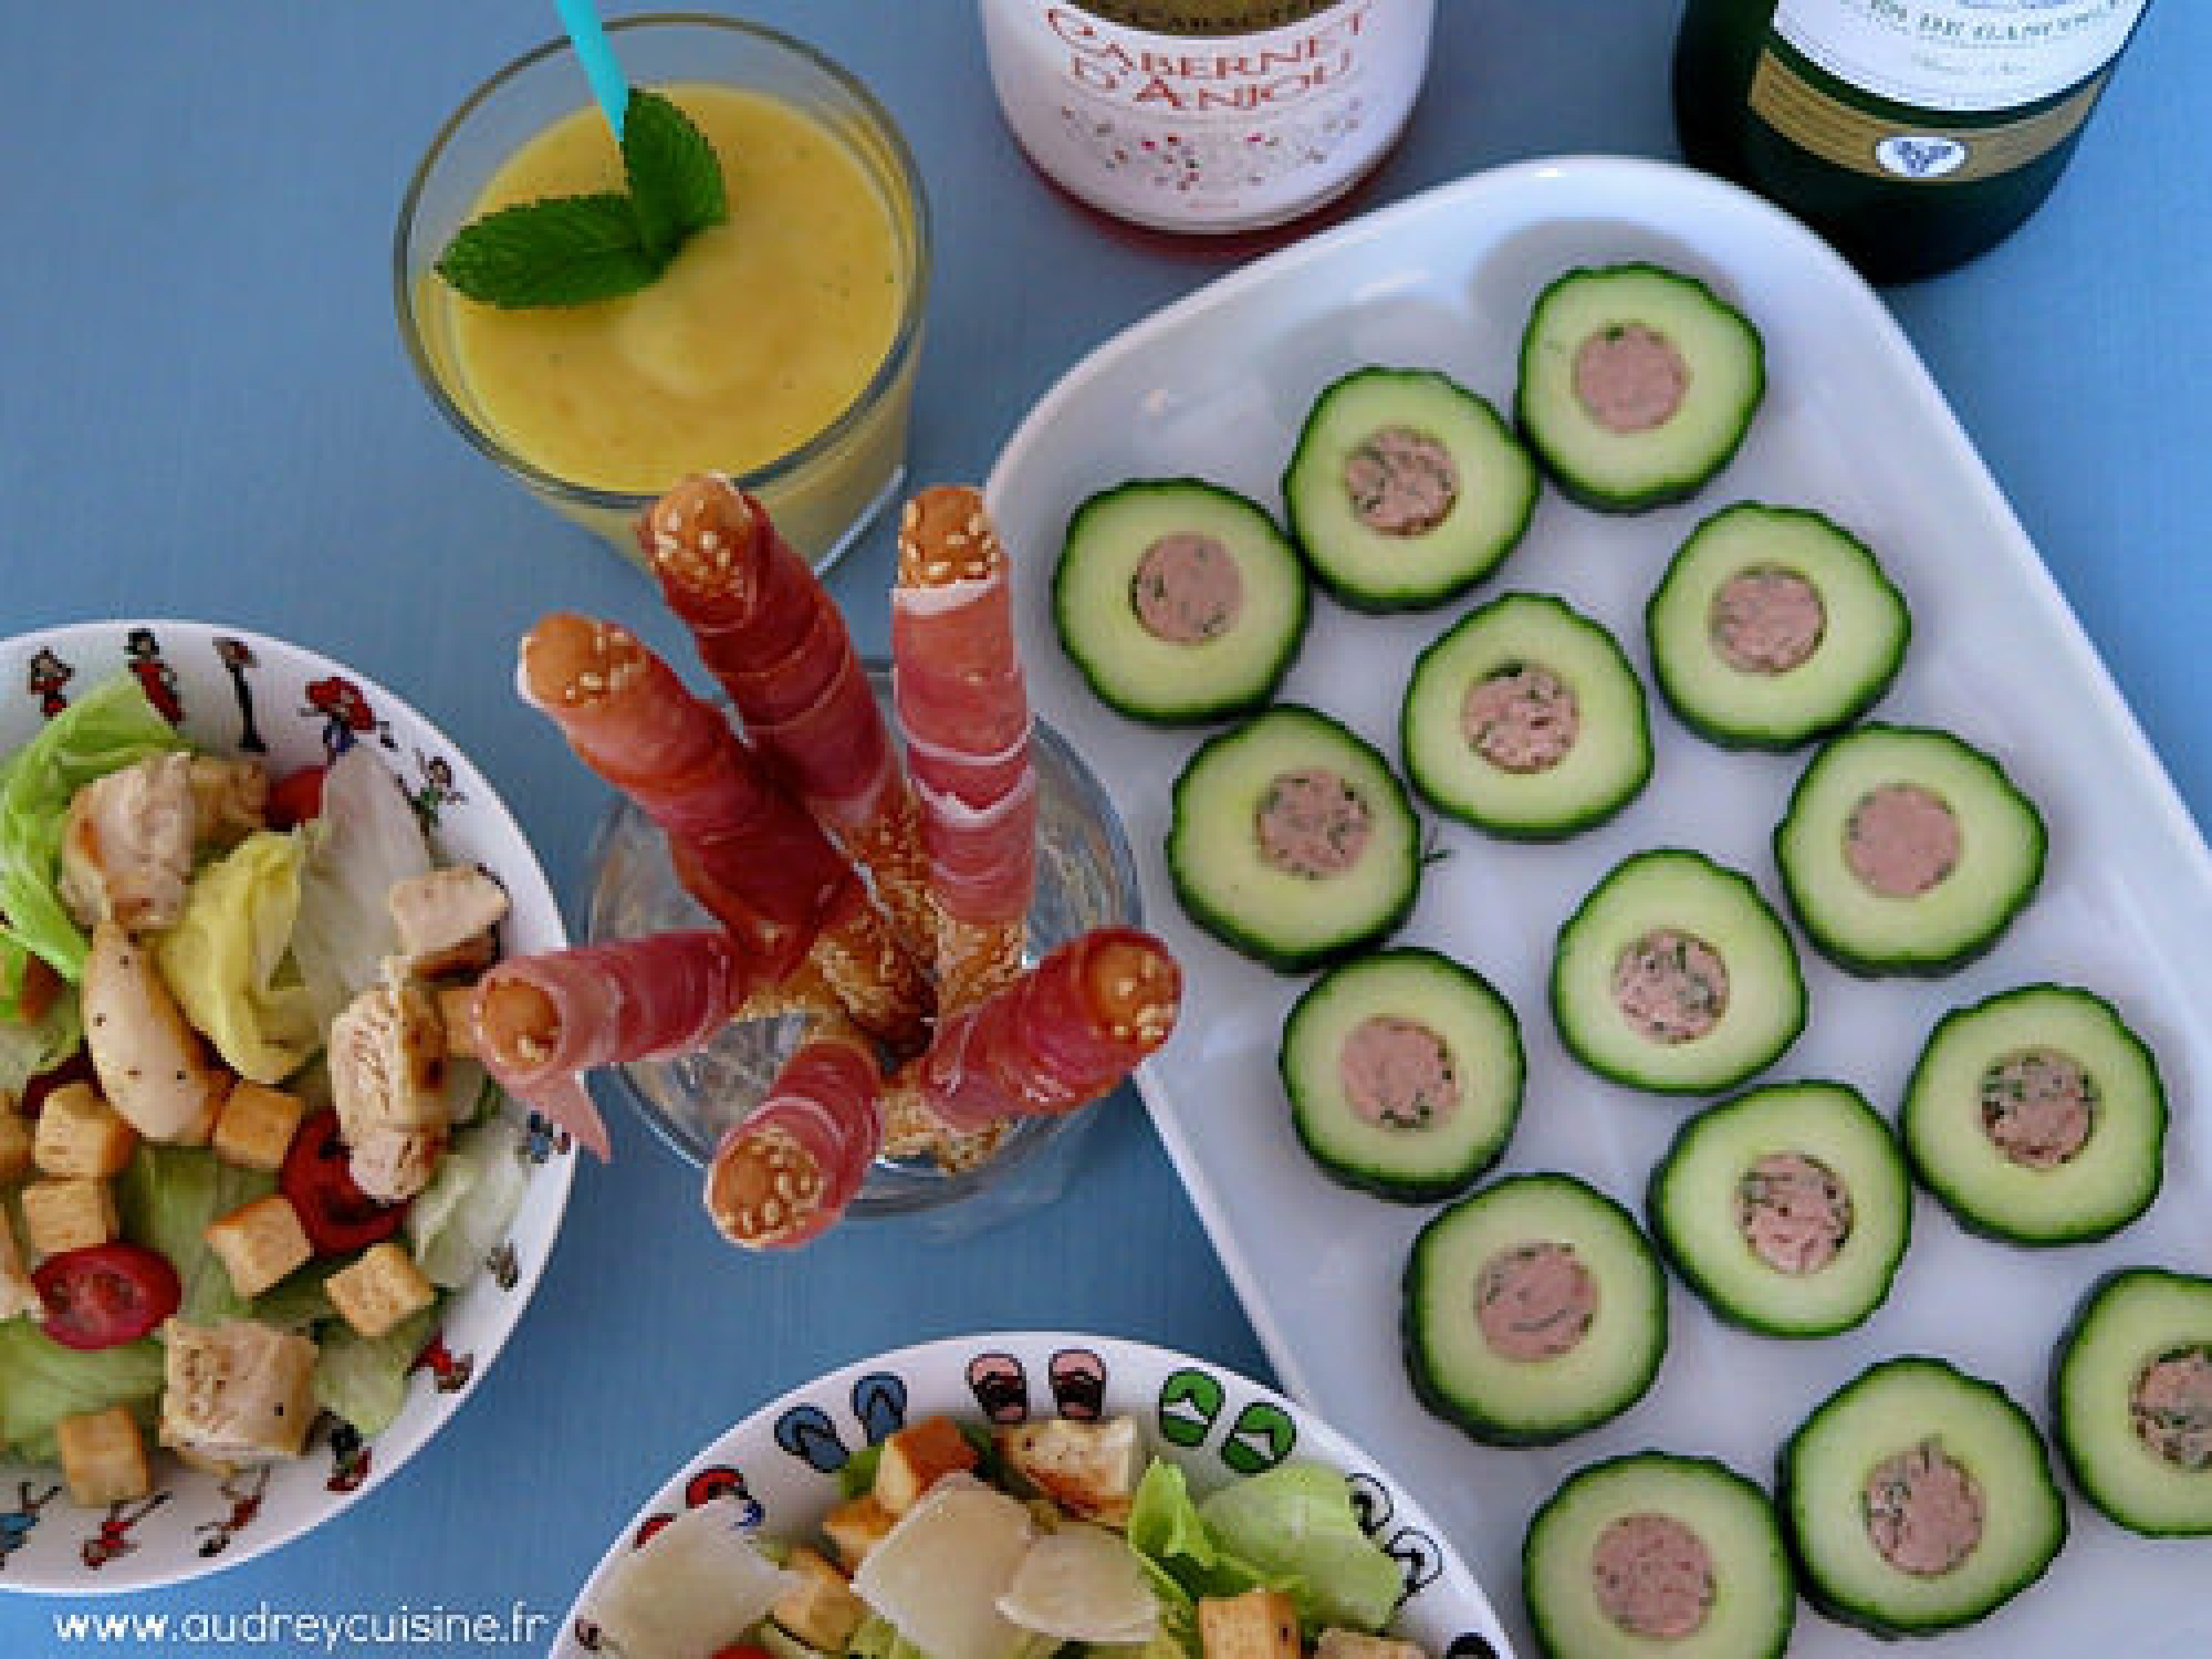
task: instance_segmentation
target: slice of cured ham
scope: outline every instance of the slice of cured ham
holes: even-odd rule
[[[611,1154],[607,1133],[580,1075],[592,1066],[665,1057],[699,1047],[764,980],[764,964],[726,931],[709,927],[512,958],[491,968],[478,984],[471,1008],[477,1053],[501,1088],[539,1110],[604,1159]]]
[[[716,1228],[734,1243],[752,1249],[787,1249],[807,1243],[835,1224],[858,1194],[881,1143],[881,1074],[871,1048],[853,1028],[832,1021],[820,1025],[788,1058],[761,1103],[726,1135],[708,1166],[703,1200]]]

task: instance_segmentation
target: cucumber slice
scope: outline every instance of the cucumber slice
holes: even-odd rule
[[[1399,1201],[1425,1202],[1460,1193],[1498,1159],[1518,1119],[1525,1068],[1517,1022],[1504,1000],[1474,971],[1431,950],[1401,946],[1343,963],[1319,979],[1300,997],[1285,1023],[1278,1060],[1299,1139],[1326,1175],[1341,1183]]]
[[[1419,883],[1420,837],[1403,787],[1377,750],[1330,717],[1299,705],[1281,705],[1208,739],[1192,757],[1176,782],[1165,856],[1177,896],[1192,919],[1235,948],[1285,973],[1304,971],[1375,943],[1398,927],[1413,906]]]
[[[1768,1086],[1716,1105],[1684,1123],[1650,1178],[1647,1210],[1654,1237],[1688,1285],[1723,1318],[1768,1335],[1792,1338],[1830,1335],[1862,1323],[1887,1297],[1909,1240],[1911,1194],[1902,1154],[1889,1127],[1856,1091],[1839,1083],[1814,1081]]]
[[[1814,944],[1840,967],[1862,975],[1948,973],[1987,951],[2033,895],[2043,873],[2047,837],[2042,818],[1993,758],[1949,733],[1875,723],[1832,739],[1817,753],[1801,778],[1772,841],[1790,905]]]
[[[1875,1364],[1817,1407],[1782,1449],[1777,1498],[1809,1601],[1832,1617],[1886,1636],[1924,1635],[1976,1622],[2040,1578],[2066,1539],[2067,1520],[2042,1442],[2027,1413],[1995,1384],[1967,1376],[1940,1359],[1911,1355]],[[1959,1517],[1978,1507],[1978,1524]]]
[[[1715,1460],[1645,1451],[1595,1463],[1570,1476],[1533,1516],[1522,1545],[1523,1593],[1540,1650],[1552,1659],[1781,1659],[1795,1622],[1796,1595],[1790,1565],[1772,1506],[1759,1486]]]
[[[1309,586],[1302,562],[1267,513],[1243,496],[1201,480],[1135,480],[1090,496],[1072,516],[1054,580],[1054,616],[1062,645],[1101,700],[1131,718],[1164,725],[1198,722],[1264,706],[1285,673],[1304,635],[1310,611]]]
[[[1751,323],[1702,283],[1649,264],[1569,270],[1537,297],[1522,337],[1516,407],[1518,425],[1546,470],[1569,497],[1601,510],[1632,511],[1687,498],[1728,464],[1747,433],[1765,388],[1763,343]]]
[[[1603,627],[1552,596],[1511,592],[1473,611],[1427,647],[1416,663],[1401,708],[1401,738],[1408,775],[1419,793],[1437,808],[1491,833],[1518,839],[1556,839],[1593,826],[1613,816],[1641,791],[1652,769],[1652,750],[1642,686],[1613,638]]]
[[[1666,1093],[1706,1093],[1730,1088],[1771,1063],[1799,1036],[1806,1020],[1807,998],[1795,951],[1778,919],[1748,878],[1691,850],[1658,849],[1632,855],[1601,880],[1559,930],[1549,986],[1553,1019],[1568,1049],[1594,1072],[1631,1086]]]
[[[1339,601],[1358,610],[1382,611],[1431,606],[1464,591],[1492,571],[1525,534],[1539,493],[1536,467],[1489,403],[1438,372],[1370,367],[1347,374],[1322,390],[1307,417],[1281,483],[1290,529],[1317,579]]]
[[[1884,695],[1901,665],[1911,629],[1906,603],[1864,544],[1815,511],[1746,502],[1724,508],[1705,520],[1682,544],[1646,606],[1645,618],[1656,679],[1667,701],[1686,726],[1723,745],[1785,749],[1849,725]]]
[[[2110,1005],[2091,992],[2071,986],[2038,984],[2015,988],[1945,1015],[1925,1043],[1908,1085],[1899,1121],[1907,1152],[1919,1180],[1970,1230],[2023,1245],[2063,1244],[2104,1237],[2134,1221],[2152,1204],[2161,1185],[2168,1109],[2155,1057]]]
[[[1410,1381],[1423,1405],[1479,1440],[1497,1444],[1550,1444],[1611,1419],[1643,1397],[1655,1376],[1668,1340],[1664,1283],[1656,1259],[1626,1210],[1571,1175],[1540,1173],[1503,1179],[1438,1212],[1417,1236],[1403,1278],[1401,1329]]]
[[[2077,1485],[2087,1498],[2118,1524],[2148,1536],[2212,1535],[2212,1279],[2141,1267],[2111,1273],[2091,1289],[2057,1352],[2052,1388],[2056,1439]]]

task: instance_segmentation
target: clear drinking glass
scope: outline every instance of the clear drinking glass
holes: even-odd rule
[[[1133,859],[1117,816],[1097,781],[1059,733],[1040,720],[1034,727],[1031,750],[1038,783],[1037,884],[1029,916],[1030,959],[1098,926],[1139,921],[1139,900]],[[926,1158],[878,1158],[848,1214],[862,1217],[924,1215],[931,1231],[943,1237],[963,1236],[1049,1203],[1062,1192],[1073,1168],[1080,1139],[1097,1107],[1068,1115],[1024,1121],[989,1161],[972,1170],[949,1175]],[[639,1062],[611,1069],[607,1075],[665,1143],[690,1164],[703,1165],[726,1133],[758,1103],[802,1032],[803,1018],[791,1016],[732,1024],[702,1049],[670,1060]],[[606,815],[594,838],[587,935],[594,943],[712,923],[674,878],[664,836],[634,805],[622,800]],[[869,673],[880,702],[889,704],[889,670],[872,663]]]
[[[787,538],[821,569],[831,564],[902,487],[908,418],[931,270],[929,220],[921,179],[908,148],[888,113],[861,82],[810,46],[783,33],[734,19],[694,14],[653,14],[611,21],[606,27],[626,72],[641,85],[705,82],[764,94],[810,116],[844,145],[888,208],[901,286],[901,310],[889,349],[860,390],[828,425],[786,453],[751,468],[721,467],[763,501]],[[631,526],[653,495],[597,488],[558,476],[516,452],[489,423],[457,368],[452,322],[457,301],[431,269],[455,231],[471,218],[488,182],[519,149],[589,100],[583,72],[565,38],[546,42],[501,70],[469,97],[435,137],[405,191],[392,254],[394,301],[402,341],[432,402],[468,441],[551,507],[637,559]]]

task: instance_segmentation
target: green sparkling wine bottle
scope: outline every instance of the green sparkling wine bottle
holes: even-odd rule
[[[1677,130],[1689,161],[1764,193],[1814,226],[1874,281],[1901,281],[1945,270],[1990,248],[2021,224],[2052,190],[2148,0],[1686,0],[1675,47],[1673,88]]]

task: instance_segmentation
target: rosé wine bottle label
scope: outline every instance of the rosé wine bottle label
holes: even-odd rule
[[[1130,26],[1110,15],[1116,7],[1063,0],[981,0],[992,78],[1010,127],[1034,163],[1072,193],[1107,212],[1154,228],[1203,232],[1246,231],[1294,219],[1345,192],[1382,158],[1409,116],[1426,64],[1435,0],[1334,0],[1334,4],[1158,5],[1139,14],[1171,26],[1188,12],[1188,21],[1174,33]],[[1241,11],[1251,25],[1239,31],[1231,15]]]

